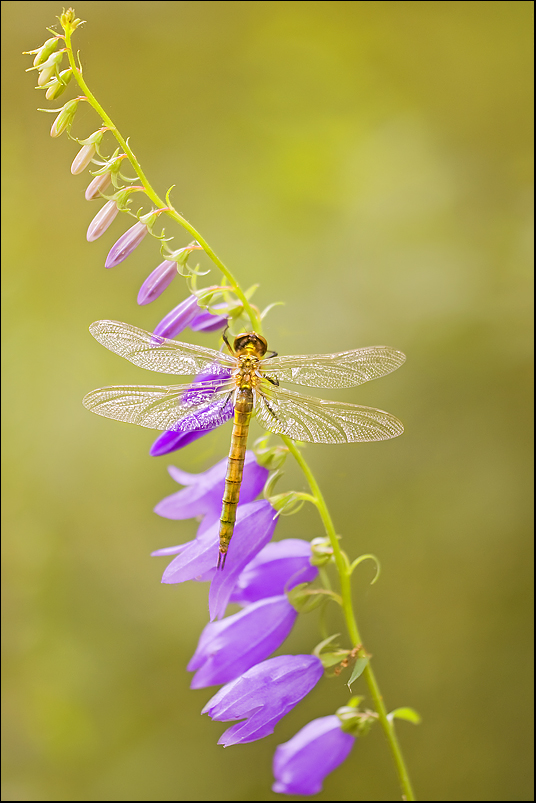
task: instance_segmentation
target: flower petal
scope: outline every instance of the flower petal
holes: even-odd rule
[[[209,608],[211,621],[224,616],[228,602],[238,577],[242,570],[272,537],[276,524],[276,512],[267,500],[260,500],[239,505],[233,536],[228,552],[224,570],[217,573],[212,581],[209,594]]]
[[[188,671],[197,671],[190,688],[198,688],[229,682],[245,672],[259,662],[264,660],[280,646],[291,631],[297,616],[297,612],[288,601],[285,594],[258,601],[240,612],[219,621],[209,623],[202,632],[196,652],[188,665]]]
[[[301,539],[286,539],[282,541],[268,543],[243,570],[232,593],[230,601],[240,604],[246,605],[260,599],[284,593],[300,583],[312,582],[318,574],[318,568],[310,564],[311,550],[310,543]]]
[[[355,739],[352,735],[341,730],[341,722],[337,716],[329,715],[312,721],[299,731],[293,738],[277,747],[273,761],[273,770],[276,781],[271,789],[277,793],[300,795],[313,795],[321,792],[323,779],[345,760],[353,746]]]

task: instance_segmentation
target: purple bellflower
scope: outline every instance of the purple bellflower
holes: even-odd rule
[[[221,315],[213,314],[206,309],[201,309],[190,323],[190,328],[194,331],[212,332],[225,327],[228,321],[227,316]],[[213,305],[213,309],[219,309],[224,310],[228,309],[227,304],[223,303],[221,304]]]
[[[247,605],[267,597],[284,594],[298,584],[313,581],[318,574],[318,568],[310,564],[311,552],[311,547],[309,542],[299,539],[287,539],[267,544],[253,559],[245,568],[239,577],[232,594],[230,601],[243,605]]]
[[[211,718],[218,721],[245,720],[229,727],[219,739],[218,743],[227,746],[255,741],[273,733],[276,724],[284,716],[313,689],[324,672],[320,659],[313,655],[285,655],[269,659],[254,666],[242,675],[219,690],[203,708],[202,713],[208,713]]]
[[[291,795],[313,795],[321,792],[323,779],[345,760],[352,749],[355,739],[351,734],[341,730],[341,722],[335,714],[313,720],[304,727],[287,742],[278,746],[273,759],[273,772],[276,780],[272,787],[273,792]]]
[[[156,551],[151,554],[156,555],[179,553],[164,571],[162,582],[172,584],[194,579],[212,580],[209,595],[209,609],[211,621],[223,617],[233,589],[242,570],[271,539],[276,525],[277,513],[267,500],[259,500],[239,505],[233,537],[229,548],[225,571],[216,572],[215,568],[218,554],[219,532],[219,518],[221,507],[221,495],[218,504],[219,510],[217,516],[208,527],[204,526],[208,515],[207,513],[194,540],[180,546]],[[196,508],[198,499],[190,511]]]
[[[208,332],[223,328],[227,323],[227,317],[212,314],[207,310],[199,306],[198,300],[195,295],[190,295],[183,301],[168,313],[157,325],[154,330],[154,335],[169,338],[173,338],[189,326],[194,330]]]
[[[202,688],[207,686],[228,683],[273,653],[289,635],[298,613],[288,601],[285,594],[260,600],[246,607],[238,613],[227,617],[220,621],[209,623],[203,630],[195,653],[188,665],[188,671],[197,671],[191,683],[191,688]]]
[[[201,516],[205,517],[202,532],[220,518],[227,466],[227,457],[200,474],[191,474],[173,466],[168,469],[171,476],[178,483],[187,486],[181,490],[165,498],[154,507],[154,512],[163,517],[176,520],[181,520]],[[254,453],[248,449],[245,456],[243,476],[240,494],[240,504],[251,502],[260,494],[268,477],[268,470],[257,463]]]
[[[160,456],[182,448],[211,431],[233,417],[234,409],[232,396],[227,400],[222,408],[221,404],[211,404],[210,400],[214,393],[214,387],[209,384],[211,380],[226,378],[220,366],[217,371],[209,370],[199,375],[194,379],[195,383],[207,382],[207,387],[184,392],[183,398],[185,402],[191,400],[194,394],[201,400],[201,394],[206,394],[207,405],[205,409],[199,409],[195,412],[187,414],[177,425],[177,431],[165,431],[153,443],[150,450],[151,456]]]

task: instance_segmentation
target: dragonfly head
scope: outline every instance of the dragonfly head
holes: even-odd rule
[[[259,358],[259,359],[263,357],[267,350],[267,342],[265,338],[253,332],[239,334],[234,341],[234,350],[236,354],[248,353],[253,354]]]

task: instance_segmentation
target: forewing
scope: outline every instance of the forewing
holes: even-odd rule
[[[354,387],[366,382],[383,376],[395,370],[403,364],[406,358],[402,352],[386,346],[376,346],[331,354],[283,356],[263,360],[262,369],[265,374],[281,382],[287,382],[321,388]]]
[[[233,412],[233,395],[234,385],[227,380],[223,385],[221,381],[200,385],[192,384],[168,386],[109,386],[92,391],[84,397],[83,403],[86,408],[102,416],[151,428],[161,430],[186,432],[212,428],[228,420]]]
[[[177,375],[196,374],[210,370],[212,374],[228,375],[235,366],[235,362],[231,357],[214,350],[161,337],[133,326],[115,321],[102,320],[92,323],[89,328],[90,332],[102,345],[128,360],[135,365],[149,370]]]
[[[345,443],[383,440],[399,436],[403,431],[403,425],[397,418],[386,412],[372,408],[339,402],[335,402],[309,397],[282,388],[270,386],[264,379],[258,392],[255,412],[257,419],[263,427],[272,432],[285,435],[294,440],[318,443]]]

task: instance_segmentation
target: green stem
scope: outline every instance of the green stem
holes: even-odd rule
[[[73,74],[86,99],[99,115],[106,126],[111,132],[127,156],[143,187],[148,198],[154,203],[156,208],[166,208],[166,214],[177,222],[191,234],[226,278],[243,307],[251,322],[252,328],[257,334],[262,334],[262,325],[258,311],[252,306],[232,273],[217,255],[208,243],[189,221],[184,218],[174,207],[170,206],[154,191],[134,153],[109,116],[102,107],[92,93],[83,78],[82,73],[75,61],[71,45],[71,34],[70,30],[65,30],[66,51]]]
[[[333,555],[340,579],[344,615],[349,635],[353,646],[362,644],[352,604],[350,575],[347,561],[342,553],[332,519],[319,486],[310,468],[293,440],[281,434],[283,441],[301,468],[308,482],[333,551]],[[363,673],[377,713],[391,750],[405,800],[412,801],[416,799],[414,795],[406,766],[402,754],[393,723],[388,720],[387,711],[375,676],[369,661]]]

